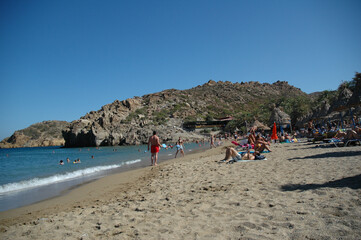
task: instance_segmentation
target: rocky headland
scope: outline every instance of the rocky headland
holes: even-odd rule
[[[0,143],[0,148],[8,148],[31,147],[56,146],[61,146],[65,144],[65,141],[62,135],[62,131],[71,123],[64,121],[42,121],[44,122],[34,124],[26,128],[21,130],[15,131],[13,135],[7,138],[3,139]]]

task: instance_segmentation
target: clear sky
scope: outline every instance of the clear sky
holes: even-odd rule
[[[45,120],[60,120],[73,121],[93,110],[99,110],[101,106],[112,102],[172,88],[187,89],[203,84],[210,79],[235,82],[254,81],[272,83],[278,80],[286,81],[308,93],[336,89],[342,80],[351,80],[356,71],[361,72],[361,0],[283,0],[184,0],[180,1],[166,0],[116,0],[112,1],[88,0],[2,0],[0,4],[0,140],[10,135],[15,131]]]

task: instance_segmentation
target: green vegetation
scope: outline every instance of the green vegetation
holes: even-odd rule
[[[245,121],[240,119],[236,119],[238,120],[233,120],[227,123],[227,124],[224,130],[227,132],[233,132],[237,130],[239,130],[245,125]]]
[[[181,103],[173,105],[173,108],[168,111],[170,112],[168,113],[173,114],[177,112],[181,112],[184,111],[187,107],[187,106],[185,102]]]
[[[155,125],[161,125],[166,123],[168,119],[169,115],[169,111],[165,109],[160,110],[162,111],[157,112],[153,112],[153,121]]]
[[[211,130],[207,128],[208,129],[203,129],[199,132],[204,134],[208,134],[212,131]]]
[[[283,97],[278,101],[277,105],[283,108],[284,112],[285,112],[290,115],[292,123],[297,121],[297,119],[311,111],[312,107],[315,106],[315,102],[312,102],[310,98],[305,96],[298,96],[291,98],[287,98]]]
[[[138,117],[138,115],[146,115],[147,113],[147,107],[142,107],[144,108],[140,108],[136,110],[135,111],[130,113],[126,118],[126,119],[121,121],[121,123],[130,123],[133,119],[137,119]]]
[[[34,127],[29,127],[20,131],[22,132],[22,133],[27,136],[31,137],[32,139],[36,139],[40,137],[41,135],[41,133],[38,128]],[[45,128],[40,128],[43,129]]]
[[[360,85],[361,81],[361,73],[356,72],[355,75],[355,77],[350,81],[341,81],[343,82],[339,85],[338,90],[339,91],[341,91],[345,88],[347,88],[351,90],[352,91],[354,91],[357,84],[358,82]]]
[[[183,120],[186,122],[192,122],[197,120],[197,117],[193,115],[192,116],[188,116]]]

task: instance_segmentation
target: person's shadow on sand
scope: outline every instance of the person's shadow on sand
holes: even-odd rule
[[[361,174],[352,177],[348,177],[337,180],[331,181],[321,184],[291,184],[283,185],[280,190],[287,191],[294,191],[299,190],[301,191],[312,190],[320,188],[342,188],[347,187],[353,189],[360,189],[361,187]]]
[[[346,157],[361,156],[361,151],[341,151],[337,152],[333,152],[318,154],[302,157],[297,157],[288,159],[289,161],[296,160],[308,159],[325,158],[335,158]]]

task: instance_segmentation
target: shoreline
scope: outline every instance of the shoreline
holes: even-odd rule
[[[138,157],[132,164],[124,163],[120,157],[118,163],[111,163],[103,166],[109,166],[113,164],[119,164],[118,168],[105,169],[102,171],[92,173],[84,175],[80,175],[73,178],[68,178],[68,176],[62,181],[53,182],[32,187],[24,188],[18,191],[10,192],[0,196],[0,213],[9,210],[29,205],[62,195],[79,186],[106,176],[136,169],[143,168],[148,166],[148,156],[150,159],[150,154],[141,151],[138,156],[132,156],[134,159]],[[174,157],[175,151],[170,150],[163,151],[159,154],[159,162],[168,161]],[[207,150],[205,146],[197,147],[190,145],[190,150],[185,152],[185,154],[191,154],[195,152]],[[69,168],[69,172],[63,173],[57,173],[57,174],[48,176],[49,180],[52,177],[66,175],[69,173],[76,173],[76,169],[72,172]],[[102,165],[97,166],[90,166],[86,168],[80,169],[77,171],[79,172],[94,168],[102,167]],[[29,179],[28,182],[32,183]],[[140,146],[144,148],[146,146]],[[40,178],[42,181],[44,178]]]
[[[167,161],[156,167],[150,167],[109,176],[79,187],[60,197],[29,206],[9,211],[0,214],[0,236],[4,239],[58,239],[62,238],[73,239],[171,239],[338,239],[357,239],[361,234],[361,146],[337,148],[331,147],[318,147],[311,143],[272,144],[272,153],[266,153],[267,160],[231,164],[219,163],[224,157],[224,146],[231,145],[227,143],[217,148]]]
[[[73,207],[79,204],[85,204],[90,205],[90,202],[96,198],[103,198],[105,192],[109,194],[109,187],[114,188],[121,184],[121,189],[126,189],[131,188],[131,186],[135,184],[135,180],[144,179],[150,177],[147,175],[152,175],[152,171],[148,173],[149,169],[157,171],[157,167],[145,165],[140,165],[133,167],[129,167],[125,169],[120,169],[110,174],[81,183],[64,190],[57,195],[29,204],[19,207],[3,211],[0,212],[0,227],[5,221],[6,225],[17,222],[15,219],[9,220],[11,218],[17,218],[21,216],[32,215],[28,218],[32,219],[35,214],[42,215],[47,214],[61,210],[71,209]],[[168,156],[162,156],[164,157],[158,165],[161,166],[168,164],[184,158],[180,156],[176,158],[168,158]],[[185,158],[191,158],[192,155],[201,154],[209,149],[195,149],[191,151],[185,152]],[[107,190],[102,188],[103,185],[108,185],[110,184],[113,186],[107,186]],[[81,203],[82,199],[86,203]]]

